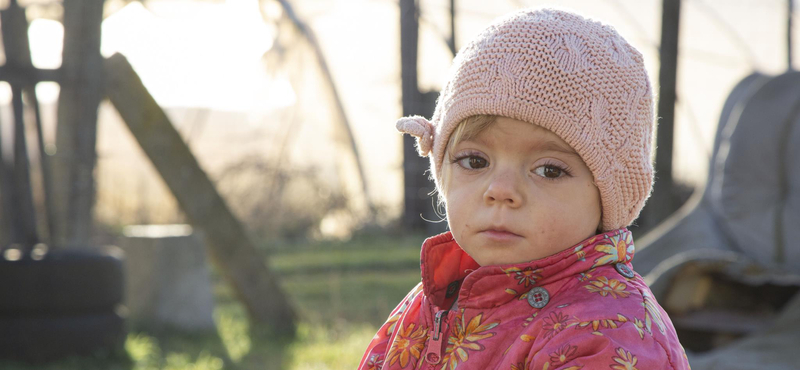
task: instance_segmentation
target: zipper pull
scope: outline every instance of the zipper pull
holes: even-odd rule
[[[447,310],[437,311],[434,318],[434,325],[431,331],[425,355],[425,360],[429,363],[434,365],[439,363],[441,360],[441,352],[443,337],[441,332],[442,328],[442,316],[448,312]]]

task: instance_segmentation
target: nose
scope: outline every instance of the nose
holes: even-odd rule
[[[511,170],[499,172],[491,178],[488,186],[484,194],[484,200],[489,205],[499,204],[514,208],[520,207],[524,200],[524,198],[520,188],[522,179]]]

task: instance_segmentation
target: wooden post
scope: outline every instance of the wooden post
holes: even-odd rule
[[[8,165],[3,156],[2,143],[2,132],[0,132],[0,247],[4,247],[17,238],[14,234],[17,230],[13,223],[15,222],[12,203],[14,188],[13,190],[12,175],[13,167]],[[6,28],[7,23],[4,19],[9,8],[0,11],[0,26]],[[4,54],[7,54],[7,41],[5,40],[7,31],[3,30],[0,33],[4,39]],[[2,77],[5,77],[5,72],[0,75],[0,81],[7,81]],[[14,7],[15,2],[12,2],[8,8]],[[4,66],[0,70],[9,68]],[[0,127],[3,123],[0,119]]]
[[[659,119],[656,135],[656,161],[655,165],[656,177],[653,193],[646,206],[646,218],[644,228],[649,228],[654,226],[665,219],[679,207],[675,200],[672,162],[674,141],[674,118],[676,95],[676,88],[681,0],[662,0],[662,25],[660,50],[659,97],[657,109],[657,115]]]
[[[154,166],[176,199],[191,223],[205,233],[210,249],[212,259],[245,304],[255,322],[270,324],[279,333],[290,334],[294,332],[296,316],[284,293],[267,267],[266,256],[258,252],[246,229],[240,224],[216,190],[214,186],[166,115],[146,89],[126,58],[119,53],[105,60],[106,86],[107,95]]]
[[[404,206],[402,224],[408,230],[426,230],[426,225],[422,215],[430,213],[432,209],[430,198],[426,195],[434,188],[425,174],[428,169],[428,160],[419,156],[415,147],[416,139],[409,135],[403,135]],[[403,116],[418,114],[423,114],[423,97],[418,87],[417,63],[418,55],[418,40],[419,18],[418,6],[415,0],[400,0],[401,54],[402,110]]]
[[[11,241],[21,243],[25,246],[30,247],[39,241],[36,225],[36,220],[30,176],[30,170],[25,131],[23,95],[23,89],[27,90],[29,94],[33,92],[29,82],[16,80],[10,81],[12,93],[12,103],[14,122],[14,155],[13,168],[10,172],[13,180],[13,196],[11,200],[13,214],[10,218],[11,226],[14,230]],[[3,41],[7,58],[7,65],[16,67],[28,67],[32,66],[30,51],[27,33],[28,25],[24,10],[18,5],[16,1],[12,0],[8,8],[2,11]]]
[[[0,246],[4,246],[16,239],[15,233],[17,230],[12,225],[14,218],[12,203],[13,196],[12,169],[3,159],[2,140],[2,135],[0,135],[0,207],[3,207],[0,210]]]
[[[47,235],[47,240],[39,232],[39,239],[44,240],[52,245],[53,237],[53,233],[56,225],[53,198],[52,168],[50,164],[50,157],[45,148],[43,127],[39,102],[35,92],[35,84],[31,84],[28,88],[27,93],[30,98],[35,116],[35,121],[37,132],[37,141],[39,152],[39,159],[41,170],[43,190],[43,200],[45,208],[45,216]]]
[[[64,40],[61,85],[58,104],[58,123],[56,135],[56,152],[53,165],[55,220],[56,225],[51,239],[56,246],[88,246],[92,226],[95,195],[94,172],[96,160],[97,111],[103,95],[102,57],[100,53],[101,25],[103,18],[103,0],[64,0]]]
[[[31,247],[39,241],[38,237],[30,174],[30,165],[28,156],[25,130],[23,96],[21,86],[12,86],[12,102],[14,113],[14,165],[13,169],[14,189],[13,209],[16,213],[14,227],[18,228],[19,232],[15,241],[22,244],[26,249]]]

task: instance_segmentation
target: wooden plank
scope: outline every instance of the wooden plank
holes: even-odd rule
[[[34,84],[41,82],[60,82],[60,69],[39,69],[32,66],[7,65],[0,66],[0,81],[5,81],[11,84],[17,83],[22,84]]]
[[[305,39],[313,50],[316,61],[324,78],[323,86],[327,89],[333,101],[336,117],[333,121],[337,128],[337,136],[342,135],[346,141],[346,145],[348,149],[353,155],[353,159],[359,178],[368,213],[368,217],[372,218],[377,212],[371,198],[365,170],[362,162],[349,119],[345,112],[344,104],[338,91],[328,64],[321,47],[311,27],[304,21],[299,16],[295,11],[289,0],[278,0],[286,15],[300,34],[302,34]]]
[[[255,321],[271,325],[277,332],[293,333],[296,316],[277,280],[267,267],[266,256],[258,252],[253,241],[242,224],[237,220],[166,115],[146,89],[126,58],[120,54],[116,54],[105,60],[107,95],[177,200],[180,206],[192,224],[205,232],[212,258],[229,283],[233,286]]]

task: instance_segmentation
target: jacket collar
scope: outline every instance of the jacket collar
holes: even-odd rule
[[[545,286],[571,276],[582,278],[599,266],[631,261],[634,254],[634,246],[631,233],[626,227],[593,236],[563,251],[541,259],[517,264],[486,266],[479,266],[456,242],[449,231],[426,239],[422,246],[421,257],[421,267],[423,291],[433,304],[447,310],[458,292],[458,306],[462,308],[486,308],[495,307],[517,299],[525,299],[528,291],[537,286]]]

